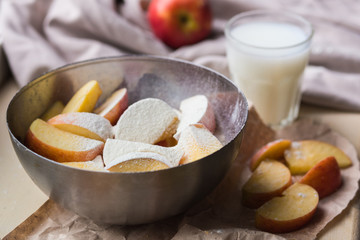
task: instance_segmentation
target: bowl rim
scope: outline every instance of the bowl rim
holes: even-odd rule
[[[85,60],[72,62],[46,71],[34,78],[28,83],[19,89],[12,98],[7,107],[6,116],[6,120],[7,128],[11,138],[19,145],[28,151],[46,161],[59,166],[68,168],[75,171],[80,171],[89,172],[97,174],[128,175],[144,175],[164,172],[177,171],[178,168],[184,168],[192,165],[199,164],[206,158],[217,153],[219,151],[224,148],[232,142],[241,134],[244,129],[248,119],[248,102],[245,96],[233,82],[224,75],[208,67],[185,60],[172,57],[141,54],[125,54],[125,55],[101,57],[97,58],[93,58]],[[240,131],[236,134],[221,148],[209,155],[191,163],[154,171],[136,172],[115,172],[99,171],[77,168],[72,167],[50,159],[43,156],[31,150],[22,142],[13,135],[9,125],[9,110],[14,101],[24,92],[28,89],[42,81],[44,81],[48,76],[60,71],[60,72],[83,65],[90,64],[97,62],[103,62],[118,60],[149,60],[162,62],[167,61],[172,62],[176,62],[187,65],[191,65],[211,72],[211,73],[219,76],[225,80],[236,89],[238,93],[244,101],[246,110],[240,127]]]

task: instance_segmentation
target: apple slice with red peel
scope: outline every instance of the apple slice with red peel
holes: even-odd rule
[[[348,167],[352,165],[351,159],[339,148],[331,144],[316,140],[304,140],[300,141],[292,142],[291,147],[284,152],[285,159],[292,174],[304,174],[307,172],[320,161],[330,156],[334,156],[338,163],[340,168]]]
[[[181,116],[177,132],[174,137],[179,140],[179,136],[184,129],[191,124],[199,123],[204,125],[209,131],[213,133],[216,127],[216,122],[214,112],[211,105],[206,96],[202,95],[198,95],[185,99],[181,101],[180,106]]]
[[[56,101],[55,103],[51,105],[51,106],[40,118],[45,121],[47,121],[51,118],[59,114],[61,114],[64,108],[64,104],[60,101]]]
[[[62,113],[75,112],[92,112],[99,98],[102,93],[102,91],[99,84],[96,80],[91,80],[82,86],[73,96],[70,100],[65,106]]]
[[[93,111],[97,114],[109,120],[112,125],[115,125],[122,114],[127,108],[128,106],[128,93],[126,88],[122,88],[114,92],[110,97],[106,99],[106,101]]]
[[[280,196],[282,192],[292,184],[292,179],[291,174],[289,170],[285,165],[278,161],[274,160],[266,159],[260,163],[246,183],[244,185],[242,189],[242,201],[243,205],[252,208],[257,208],[274,197]]]
[[[139,172],[152,171],[164,169],[169,168],[171,164],[168,159],[164,156],[160,154],[152,152],[131,152],[120,156],[114,159],[106,168],[107,170],[117,172]]]
[[[318,192],[320,199],[331,194],[337,190],[341,185],[342,181],[340,169],[338,164],[335,158],[331,156],[326,158],[319,162],[306,173],[299,181],[299,183],[307,184],[311,186]]]
[[[256,210],[255,224],[258,229],[273,233],[283,233],[293,231],[298,229],[310,221],[318,206],[319,198],[318,194],[315,189],[308,185],[299,183],[295,183],[283,192],[283,196],[274,198],[267,202]]]
[[[284,158],[284,154],[285,150],[289,149],[291,145],[291,141],[289,140],[283,139],[279,139],[274,141],[270,142],[262,147],[254,154],[250,160],[250,167],[251,171],[254,171],[260,163],[262,161],[268,158],[270,159],[274,159],[279,160],[283,158]]]
[[[153,144],[161,141],[173,136],[176,131],[179,121],[177,114],[167,103],[159,99],[151,98],[147,98],[138,101],[128,107],[121,116],[114,128],[115,138],[123,140]]]
[[[104,168],[103,161],[101,155],[98,155],[96,158],[90,161],[80,162],[63,162],[63,164],[71,167],[78,168],[86,170],[99,171],[106,171]]]
[[[201,124],[191,124],[185,128],[180,136],[178,143],[176,147],[180,148],[184,151],[184,155],[181,160],[180,164],[184,164],[192,162],[200,159],[213,153],[218,150],[223,146],[219,140],[205,127]]]
[[[70,132],[74,134],[101,141],[105,142],[107,138],[112,138],[113,136],[112,130],[112,126],[108,120],[101,116],[94,113],[82,112],[71,112],[69,113],[61,114],[49,119],[48,123],[62,130]]]
[[[51,125],[40,119],[35,119],[31,125],[27,133],[25,141],[26,146],[35,152],[43,156],[58,162],[76,162],[93,160],[98,155],[102,152],[104,145],[102,141],[95,140],[70,133],[59,129]]]
[[[103,157],[106,168],[110,168],[110,167],[114,166],[113,161],[119,161],[127,158],[130,160],[130,157],[133,157],[133,155],[128,155],[136,152],[140,152],[153,153],[164,157],[161,159],[166,159],[166,164],[170,167],[174,167],[178,165],[184,153],[183,153],[182,149],[175,147],[161,147],[161,146],[144,143],[139,142],[127,141],[116,139],[108,139],[105,144],[103,153]],[[145,157],[141,156],[138,158],[143,158],[150,159]],[[150,158],[156,160],[160,160],[159,159]],[[126,158],[124,156],[128,156]]]

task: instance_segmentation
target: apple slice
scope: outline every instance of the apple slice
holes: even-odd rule
[[[216,125],[215,117],[214,112],[209,102],[207,97],[203,95],[198,95],[185,99],[181,101],[180,106],[181,116],[179,125],[177,129],[177,132],[174,137],[179,140],[179,136],[184,129],[191,124],[199,123],[204,125],[209,131],[213,133],[215,131]]]
[[[274,197],[280,196],[282,192],[292,184],[292,180],[290,171],[285,165],[278,161],[274,160],[267,159],[262,161],[245,184],[242,189],[242,204],[250,208],[257,208]]]
[[[150,98],[145,98],[147,99],[140,100],[129,106],[127,110],[123,113],[114,128],[115,136],[116,139],[154,144],[172,136],[175,132],[179,121],[177,114],[169,105],[160,99]]]
[[[184,164],[192,162],[200,159],[213,153],[218,150],[223,146],[219,140],[202,124],[193,124],[186,127],[182,132],[179,139],[177,147],[181,148],[184,152],[184,155],[179,164]]]
[[[320,199],[331,194],[337,190],[341,185],[342,181],[340,169],[338,164],[335,158],[331,156],[324,159],[319,162],[306,173],[298,182],[309,185],[315,189],[318,193]]]
[[[291,144],[290,140],[283,139],[280,139],[270,142],[262,147],[254,154],[250,160],[250,167],[251,171],[253,171],[259,166],[260,162],[268,158],[271,159],[276,159],[278,160],[283,158],[284,157],[284,153],[286,149],[290,148]]]
[[[60,101],[56,101],[40,118],[45,121],[47,121],[51,118],[59,114],[61,114],[64,108],[64,104]]]
[[[86,170],[99,171],[106,171],[104,168],[103,161],[101,155],[98,155],[94,160],[82,162],[63,162],[63,164],[69,166]]]
[[[110,168],[110,167],[114,166],[113,161],[119,161],[126,158],[133,157],[133,155],[127,155],[137,152],[155,153],[156,154],[165,157],[161,159],[167,159],[165,164],[170,167],[174,167],[178,165],[180,160],[184,154],[182,150],[176,147],[162,147],[157,145],[153,145],[139,142],[127,141],[116,139],[107,139],[104,149],[103,153],[103,157],[106,168]],[[139,156],[138,158],[143,158],[150,159],[148,157]],[[159,158],[154,159],[159,161]],[[132,159],[134,159],[138,156],[136,156]]]
[[[164,147],[173,147],[177,145],[178,141],[173,137],[168,137],[170,138],[166,138],[166,139],[156,143],[156,145],[157,145]]]
[[[74,134],[101,141],[105,142],[107,138],[112,138],[113,136],[112,130],[112,126],[108,120],[101,116],[94,113],[82,112],[71,112],[67,113],[61,114],[49,119],[48,123],[62,130],[70,132]]]
[[[304,174],[317,164],[320,161],[330,156],[334,156],[338,163],[340,168],[344,168],[352,165],[351,159],[345,154],[342,150],[335,146],[327,143],[315,140],[306,140],[302,141],[298,141],[292,143],[290,148],[284,152],[285,159],[292,174]]]
[[[102,91],[99,84],[96,80],[91,80],[84,85],[77,91],[66,105],[62,113],[75,112],[92,112],[99,98],[102,93]]]
[[[258,229],[273,233],[280,233],[289,232],[298,229],[310,221],[316,210],[319,200],[319,196],[315,189],[308,185],[299,183],[295,183],[283,192],[283,196],[274,198],[267,202],[256,210],[255,224]]]
[[[110,171],[119,172],[137,172],[154,171],[164,169],[171,167],[171,164],[168,159],[164,156],[157,153],[149,152],[130,152],[130,153],[122,155],[113,160],[106,168]]]
[[[128,93],[126,88],[122,88],[114,92],[110,97],[106,99],[106,101],[93,111],[97,114],[109,120],[112,125],[115,125],[122,114],[127,108],[128,106]]]
[[[73,162],[88,161],[93,159],[102,152],[104,146],[103,142],[87,138],[64,131],[53,126],[40,119],[35,119],[31,125],[27,133],[25,141],[26,146],[35,152],[43,156],[58,162]]]

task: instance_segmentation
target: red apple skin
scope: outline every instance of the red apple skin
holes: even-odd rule
[[[323,198],[331,194],[337,190],[341,186],[342,182],[341,173],[340,169],[335,157],[331,156],[326,158],[319,162],[312,168],[301,178],[299,182],[305,184],[309,185],[315,189],[319,193],[319,198]]]
[[[212,20],[212,15],[210,6],[207,0],[152,0],[150,3],[147,16],[153,33],[166,44],[173,48],[178,48],[182,46],[196,43],[202,40],[208,36],[211,30]]]

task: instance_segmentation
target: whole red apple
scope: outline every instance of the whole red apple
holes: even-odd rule
[[[175,48],[199,42],[208,36],[211,30],[212,16],[210,7],[207,0],[151,0],[148,10],[148,19],[153,32],[161,40],[170,47]]]

